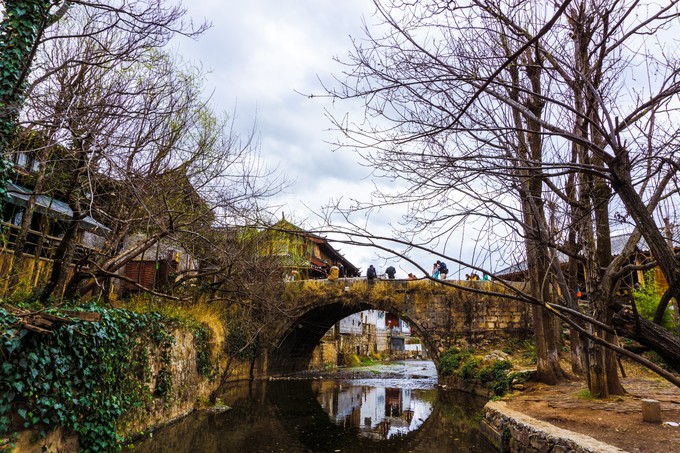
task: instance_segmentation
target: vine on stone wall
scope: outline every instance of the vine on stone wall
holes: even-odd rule
[[[153,396],[168,397],[172,389],[170,362],[170,349],[174,341],[166,325],[169,321],[156,313],[140,314],[121,309],[111,310],[92,306],[86,310],[101,313],[101,322],[74,321],[58,328],[50,336],[37,334],[21,328],[17,318],[0,308],[0,356],[3,362],[0,368],[0,436],[23,429],[36,428],[43,436],[58,426],[73,431],[79,435],[81,449],[96,452],[120,449],[121,438],[116,431],[125,415],[136,409],[143,409]],[[161,351],[161,368],[155,377],[156,385],[152,392],[148,352],[149,342]]]
[[[30,65],[32,52],[40,34],[47,23],[49,8],[57,2],[50,0],[26,0],[24,1],[3,2],[4,8],[3,17],[0,23],[0,210],[1,212],[8,195],[7,188],[9,181],[9,176],[12,165],[8,151],[8,147],[14,134],[20,109],[24,99],[24,88]]]
[[[192,331],[194,338],[194,343],[196,351],[196,363],[198,374],[203,377],[209,379],[213,379],[215,371],[210,352],[210,332],[204,325],[196,325],[192,327]]]

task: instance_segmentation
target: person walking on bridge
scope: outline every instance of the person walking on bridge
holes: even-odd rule
[[[389,279],[395,279],[396,269],[392,266],[390,265],[385,271]]]

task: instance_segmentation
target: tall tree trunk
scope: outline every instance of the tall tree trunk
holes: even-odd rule
[[[567,306],[572,309],[580,312],[581,310],[578,304],[577,291],[579,269],[580,263],[576,256],[578,252],[579,248],[577,241],[577,234],[576,225],[578,225],[580,216],[577,212],[581,210],[579,206],[578,197],[575,183],[576,175],[572,172],[568,177],[565,191],[570,207],[570,225],[565,246],[569,255],[565,280],[567,287],[563,292],[563,297],[567,302]],[[580,333],[575,329],[569,329],[569,337],[571,360],[570,360],[572,372],[577,375],[581,375],[585,374],[586,366],[585,354]],[[576,144],[572,144],[572,162],[576,162],[579,154]],[[585,328],[585,323],[579,318],[573,320],[582,328]]]
[[[522,207],[523,225],[527,255],[527,265],[530,282],[530,291],[533,297],[546,303],[552,301],[551,282],[551,258],[548,249],[549,236],[544,206],[542,165],[543,159],[543,149],[541,125],[530,116],[517,109],[513,109],[512,114],[517,133],[516,154],[510,158],[521,164],[515,175],[518,182],[516,186]],[[560,365],[558,334],[556,330],[558,325],[549,311],[540,305],[533,308],[533,317],[536,341],[537,367],[537,380],[553,385],[567,377]],[[524,92],[518,65],[508,68],[513,84],[508,90],[511,98],[524,104],[536,118],[541,118],[544,106],[544,102],[541,96],[541,79],[542,67],[539,55],[527,51],[526,75],[531,85],[531,96],[519,95]],[[512,52],[509,47],[505,49],[509,56]]]
[[[49,279],[42,289],[40,293],[39,299],[42,304],[46,305],[57,289],[63,286],[69,266],[72,261],[75,249],[77,235],[79,230],[80,217],[69,220],[67,229],[55,253],[55,257],[52,264],[52,268]],[[58,296],[63,295],[59,292]]]
[[[579,187],[578,200],[571,206],[574,211],[573,226],[579,233],[581,249],[585,260],[585,279],[588,302],[593,317],[604,324],[610,323],[609,300],[611,296],[611,280],[604,275],[611,261],[611,242],[608,211],[611,195],[611,189],[605,180],[590,173],[578,172],[576,182]],[[590,48],[593,42],[592,17],[593,13],[586,2],[579,2],[570,7],[568,15],[573,38],[575,72],[571,87],[574,97],[574,108],[577,114],[573,128],[575,136],[583,138],[583,142],[604,143],[601,133],[593,124],[599,124],[600,105],[593,91],[585,86],[596,88],[601,85],[603,53],[592,52]],[[589,341],[587,349],[587,374],[590,393],[595,397],[604,398],[611,394],[621,394],[625,392],[619,381],[615,354],[594,341]],[[603,167],[602,159],[580,144],[573,143],[572,159],[586,166]],[[604,331],[595,327],[590,332],[601,338],[608,338]]]
[[[527,266],[529,273],[531,295],[538,300],[551,301],[550,274],[550,258],[545,243],[541,238],[540,228],[541,224],[536,217],[541,215],[542,204],[539,209],[528,196],[523,202],[524,212],[527,255]],[[536,342],[537,370],[537,380],[552,385],[562,381],[566,376],[560,365],[559,346],[555,329],[557,325],[552,314],[544,306],[533,306],[533,317]]]
[[[664,328],[643,318],[636,316],[629,308],[623,308],[615,313],[612,318],[613,323],[620,335],[634,340],[658,353],[668,364],[676,372],[680,373],[680,336],[675,335]]]
[[[600,276],[601,300],[597,300],[598,311],[602,316],[598,320],[608,325],[612,323],[612,313],[610,309],[610,301],[613,294],[612,279],[604,277],[604,270],[609,268],[612,259],[610,226],[609,221],[609,206],[612,193],[610,187],[604,179],[598,178],[595,183],[595,189],[592,193],[595,218],[595,225],[597,236],[597,269]],[[616,355],[612,350],[605,348],[603,352],[604,356],[604,367],[608,394],[621,395],[626,393],[619,379],[619,370]],[[611,343],[618,345],[618,340],[614,334],[606,332],[603,337]],[[593,162],[602,167],[602,161],[597,160]]]
[[[621,149],[621,155],[614,160],[607,163],[612,175],[612,186],[620,198],[630,216],[634,219],[635,223],[650,249],[651,254],[666,278],[669,286],[654,315],[654,322],[658,324],[662,322],[663,316],[672,298],[680,302],[680,260],[675,254],[673,248],[669,246],[661,231],[654,221],[653,217],[649,214],[644,202],[633,186],[630,174],[630,166],[627,157],[627,151]]]
[[[602,264],[605,260],[604,253],[608,253],[611,261],[608,230],[598,232],[597,238],[593,229],[593,223],[597,228],[601,226],[595,206],[598,201],[596,197],[592,197],[592,193],[596,192],[593,187],[597,184],[591,178],[583,177],[581,187],[581,204],[585,207],[594,207],[590,209],[584,209],[579,224],[582,251],[585,259],[585,273],[587,301],[592,316],[597,320],[606,324],[608,320],[609,301],[610,293],[603,285]],[[605,398],[609,396],[611,388],[616,393],[622,393],[618,379],[617,369],[610,370],[608,355],[612,353],[596,342],[589,341],[588,348],[588,364],[587,371],[589,389],[592,396],[598,398]],[[590,332],[599,337],[604,338],[604,331],[594,327]],[[582,155],[583,160],[588,162],[588,156]],[[605,250],[599,249],[600,244]]]
[[[537,371],[537,380],[552,385],[562,381],[566,376],[560,365],[560,349],[556,329],[558,325],[555,321],[554,316],[543,306],[533,306],[533,318],[536,341]],[[549,271],[550,267],[546,259],[545,246],[541,246],[535,240],[527,240],[528,254],[528,265],[532,297],[545,301],[551,301],[549,279]]]
[[[68,221],[68,226],[64,235],[56,251],[49,280],[40,293],[40,302],[46,304],[57,288],[61,289],[59,297],[63,295],[65,281],[68,269],[73,260],[77,238],[80,230],[80,224],[85,215],[82,211],[79,190],[81,177],[87,170],[87,161],[86,140],[74,139],[74,149],[75,155],[73,161],[73,166],[71,175],[67,189],[67,196],[69,205],[73,213],[73,218]]]
[[[9,181],[9,174],[11,167],[8,148],[14,137],[20,109],[23,103],[26,82],[39,38],[47,25],[48,14],[53,2],[49,0],[17,0],[3,2],[4,9],[2,21],[0,21],[0,65],[1,76],[0,81],[0,212],[4,209],[6,198],[6,188]]]
[[[548,226],[546,218],[543,191],[543,176],[542,172],[543,152],[542,126],[528,115],[526,121],[528,152],[530,157],[527,159],[528,177],[526,181],[526,198],[523,203],[525,223],[528,227],[528,256],[533,255],[533,267],[528,260],[528,265],[533,268],[530,272],[533,296],[544,302],[552,301],[551,257],[548,248],[550,234],[547,230]],[[554,384],[564,379],[566,376],[560,365],[560,350],[556,333],[556,324],[551,313],[545,307],[536,307],[534,317],[537,339],[537,373],[540,381],[550,384]],[[540,54],[537,50],[528,60],[525,71],[531,85],[532,95],[527,98],[526,105],[536,118],[541,118],[545,103],[541,96],[542,90],[541,80],[542,64]]]

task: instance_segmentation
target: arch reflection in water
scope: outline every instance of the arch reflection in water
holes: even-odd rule
[[[416,379],[403,379],[403,392],[393,392],[386,389],[398,389],[396,381],[374,383],[351,381],[299,380],[264,381],[240,383],[225,388],[220,398],[233,409],[222,413],[196,412],[172,425],[154,432],[152,436],[135,443],[135,453],[271,453],[275,452],[296,453],[394,453],[465,452],[492,453],[497,450],[481,438],[478,428],[479,415],[485,401],[466,394],[443,392],[424,386]],[[376,394],[373,404],[368,402],[371,394]],[[349,389],[354,384],[359,390],[355,392]],[[384,385],[384,391],[379,395],[380,385]]]
[[[437,396],[437,391],[432,389],[427,390],[421,389],[370,386],[364,385],[360,386],[335,381],[313,382],[312,387],[317,396],[317,400],[335,424],[348,428],[354,428],[358,430],[361,436],[376,439],[389,439],[396,436],[405,436],[408,432],[417,430],[430,415],[433,409],[433,403]]]

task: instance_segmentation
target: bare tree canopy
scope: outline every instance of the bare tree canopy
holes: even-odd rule
[[[223,261],[219,255],[226,250],[223,235],[214,235],[212,230],[244,223],[257,217],[263,201],[283,187],[280,178],[262,165],[254,131],[243,137],[233,131],[233,114],[213,113],[203,95],[203,73],[171,56],[162,49],[177,32],[196,37],[206,26],[195,27],[184,21],[184,9],[163,1],[117,2],[71,2],[39,36],[32,53],[33,67],[26,80],[26,104],[18,119],[21,125],[16,152],[30,156],[32,194],[25,211],[15,249],[14,274],[19,270],[37,196],[47,195],[65,200],[74,214],[72,222],[66,222],[48,285],[42,291],[43,302],[58,288],[68,287],[69,295],[89,289],[103,277],[119,277],[120,268],[161,241],[169,241],[189,251],[203,253],[195,259],[210,259],[211,267]],[[80,261],[69,282],[65,281],[67,268],[73,260],[75,237],[79,234],[80,220],[88,215],[110,228],[100,254]],[[136,235],[138,242],[126,240]]]
[[[185,21],[185,11],[179,3],[171,3],[161,0],[122,0],[111,2],[93,2],[38,0],[2,2],[2,20],[0,24],[0,43],[5,50],[0,53],[0,68],[3,74],[0,90],[0,183],[0,207],[6,196],[5,190],[10,164],[6,154],[6,148],[13,137],[17,119],[26,95],[32,88],[27,83],[37,49],[47,41],[68,37],[90,38],[94,43],[100,36],[118,31],[138,38],[125,41],[125,45],[99,48],[100,56],[107,55],[110,60],[146,47],[159,47],[165,45],[172,36],[179,33],[195,37],[207,28],[207,24],[194,25]],[[46,35],[46,30],[70,14],[80,14],[88,18],[89,27],[75,31],[63,30],[65,34]],[[91,64],[104,64],[107,57],[103,57]],[[66,66],[77,61],[64,61]]]
[[[357,203],[343,210],[346,217],[386,205],[405,205],[407,212],[396,235],[402,238],[448,239],[462,230],[476,230],[486,257],[497,262],[520,254],[527,259],[533,299],[549,303],[555,299],[573,308],[578,271],[584,268],[591,317],[610,326],[615,295],[620,291],[625,265],[641,236],[669,284],[654,318],[659,321],[671,299],[680,297],[680,261],[664,235],[664,217],[674,221],[678,193],[677,110],[679,61],[670,40],[671,29],[679,27],[678,1],[665,4],[609,1],[515,2],[411,2],[374,0],[377,25],[365,26],[365,38],[354,40],[354,50],[344,62],[347,70],[326,88],[328,96],[344,100],[363,100],[364,115],[359,118],[344,117],[333,120],[347,140],[338,145],[355,148],[376,175],[395,181],[390,192],[375,190],[373,203]],[[619,393],[612,356],[593,348],[586,367],[593,394]],[[611,228],[627,227],[632,239],[612,260]],[[547,381],[559,378],[559,370],[546,371]],[[481,259],[466,263],[474,268],[489,262]],[[611,376],[600,377],[593,370],[607,369]],[[550,330],[548,317],[534,318]],[[596,330],[595,334],[614,342],[607,332]],[[553,334],[546,330],[542,340],[549,341]],[[559,261],[573,262],[564,271]],[[545,355],[556,351],[549,343]]]

